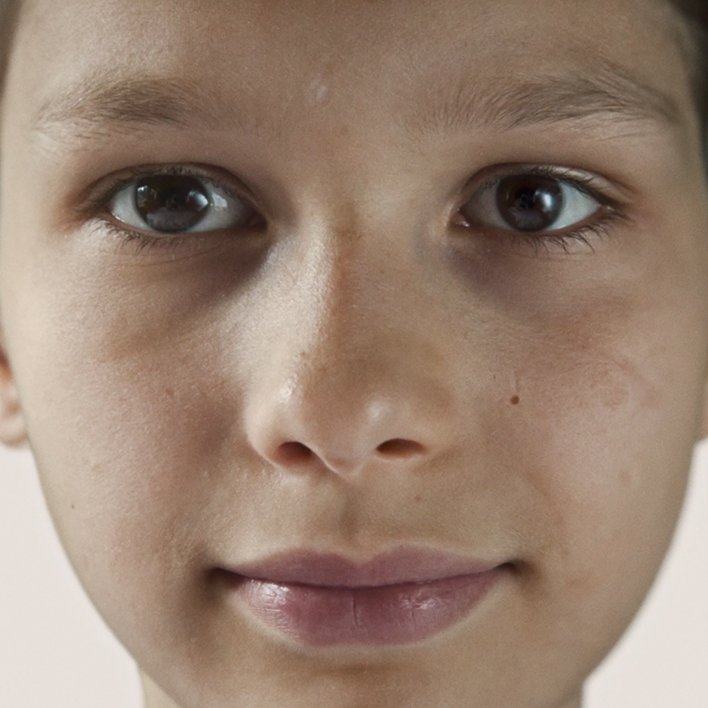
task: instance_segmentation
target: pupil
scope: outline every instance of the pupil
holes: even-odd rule
[[[497,195],[497,204],[500,214],[509,225],[518,231],[533,232],[546,230],[556,222],[562,210],[564,203],[562,188],[558,181],[547,177],[530,175],[518,175],[505,178],[500,182]]]
[[[136,185],[135,200],[136,209],[144,221],[151,229],[166,233],[175,233],[187,231],[194,227],[205,217],[210,201],[200,181],[192,177],[175,175],[160,175],[144,178]]]

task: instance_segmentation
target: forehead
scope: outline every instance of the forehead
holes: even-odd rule
[[[228,98],[236,86],[241,101],[258,99],[272,110],[282,105],[357,102],[362,111],[371,103],[416,102],[461,82],[476,89],[517,79],[529,83],[539,76],[596,75],[608,66],[620,68],[642,83],[681,101],[682,88],[688,93],[685,71],[671,28],[675,18],[661,0],[595,0],[591,3],[569,0],[388,0],[377,2],[303,0],[295,4],[279,0],[117,0],[35,0],[27,5],[20,26],[16,53],[25,57],[22,86],[39,104],[91,77],[177,79],[203,90],[206,99]]]

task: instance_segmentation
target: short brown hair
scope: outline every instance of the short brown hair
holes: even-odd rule
[[[19,4],[19,0],[0,0],[0,88],[4,84],[4,80],[8,58],[10,53],[17,8]]]
[[[694,95],[694,99],[701,123],[702,133],[705,148],[708,141],[708,0],[670,0],[671,5],[675,7],[682,17],[688,41],[689,68]]]

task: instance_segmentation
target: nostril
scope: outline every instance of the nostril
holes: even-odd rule
[[[289,441],[278,445],[275,462],[285,467],[296,467],[307,463],[317,456],[316,452],[304,444],[294,441]],[[375,449],[379,454],[392,459],[404,459],[423,454],[426,449],[420,444],[411,440],[396,438],[385,441]],[[351,460],[346,462],[341,459],[322,458],[332,468],[350,465]]]
[[[397,438],[388,440],[381,444],[377,448],[378,452],[388,456],[397,457],[409,457],[423,453],[425,448],[415,441]]]
[[[279,462],[283,464],[297,464],[308,461],[313,456],[313,452],[306,446],[297,442],[287,442],[280,445],[278,451]]]

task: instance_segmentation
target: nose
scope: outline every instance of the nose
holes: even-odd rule
[[[453,428],[453,398],[445,353],[445,342],[429,321],[430,309],[415,291],[415,273],[354,247],[338,254],[333,247],[327,255],[304,260],[294,275],[296,286],[287,294],[270,299],[274,304],[261,320],[270,322],[270,334],[262,337],[245,404],[245,429],[251,446],[272,465],[291,471],[320,469],[351,479],[371,468],[422,468],[450,446]]]

